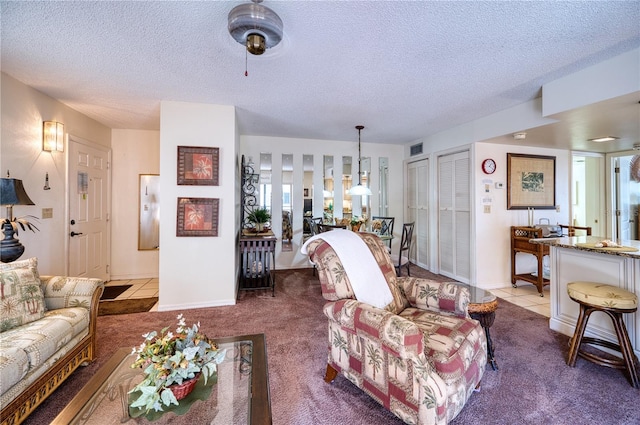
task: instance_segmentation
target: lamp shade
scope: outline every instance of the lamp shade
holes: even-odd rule
[[[6,206],[7,205],[11,206],[16,205],[35,205],[34,203],[25,192],[22,180],[10,178],[0,178],[0,205]]]
[[[362,196],[367,196],[372,195],[372,194],[371,190],[367,187],[361,184],[360,184],[353,186],[349,191],[349,195]]]

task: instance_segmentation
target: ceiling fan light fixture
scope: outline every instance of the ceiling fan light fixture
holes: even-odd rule
[[[262,55],[266,49],[274,47],[282,40],[283,34],[283,23],[279,16],[273,11],[267,7],[260,4],[263,0],[252,0],[252,3],[247,3],[239,5],[232,9],[228,16],[228,29],[231,36],[239,43],[245,46],[248,52],[255,55]]]
[[[258,34],[248,34],[246,41],[246,47],[248,52],[254,55],[259,55],[263,54],[266,49],[265,43],[265,39],[262,35]]]

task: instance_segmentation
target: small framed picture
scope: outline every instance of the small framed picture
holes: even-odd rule
[[[177,203],[177,221],[176,236],[180,237],[183,236],[218,236],[219,199],[213,198],[191,198],[179,197]]]
[[[215,147],[205,147],[177,146],[177,185],[197,185],[218,186],[219,155],[219,148]]]

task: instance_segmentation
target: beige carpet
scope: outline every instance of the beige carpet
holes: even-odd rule
[[[278,271],[276,296],[272,297],[270,291],[251,291],[241,293],[237,306],[182,310],[188,323],[200,321],[204,332],[211,337],[263,333],[266,338],[273,425],[340,424],[394,425],[402,422],[340,375],[331,385],[323,381],[327,357],[327,322],[322,312],[325,301],[321,296],[319,280],[311,275],[313,269]],[[495,322],[491,329],[499,371],[486,368],[481,392],[474,393],[460,415],[449,425],[490,424],[582,424],[591,423],[625,425],[637,423],[640,391],[633,389],[620,371],[604,368],[579,359],[575,369],[565,365],[568,337],[549,330],[547,318],[500,299]],[[98,318],[98,359],[94,364],[78,370],[28,418],[27,424],[48,424],[119,347],[132,347],[139,344],[143,333],[175,323],[177,311],[104,316]],[[432,276],[412,265],[411,272],[413,276]]]

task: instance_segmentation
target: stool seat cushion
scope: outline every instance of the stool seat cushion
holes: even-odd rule
[[[568,283],[567,288],[568,295],[573,299],[579,302],[595,306],[606,308],[612,308],[628,310],[633,310],[637,309],[638,303],[638,297],[633,293],[621,288],[611,285],[601,283],[589,282],[583,282],[579,281]]]

